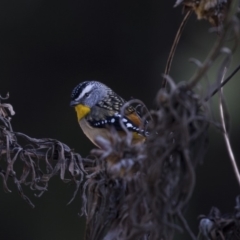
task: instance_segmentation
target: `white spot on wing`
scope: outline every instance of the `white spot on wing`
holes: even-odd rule
[[[134,126],[130,123],[128,123],[126,124],[127,128],[130,128]]]

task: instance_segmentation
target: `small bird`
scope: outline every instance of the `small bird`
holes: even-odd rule
[[[110,128],[114,127],[120,136],[126,135],[126,129],[132,133],[132,142],[133,144],[145,141],[146,133],[142,128],[144,125],[143,121],[141,117],[134,107],[129,105],[124,109],[124,115],[121,114],[123,105],[127,102],[123,98],[118,95],[111,89],[104,84],[100,82],[96,81],[84,81],[76,86],[72,92],[70,106],[75,107],[77,114],[77,118],[81,128],[86,136],[97,146],[98,146],[95,140],[97,136],[101,136],[104,138],[109,139],[110,133]],[[121,127],[124,125],[126,127]]]

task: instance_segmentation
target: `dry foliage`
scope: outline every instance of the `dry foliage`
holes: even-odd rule
[[[227,129],[225,125],[223,127],[212,120],[209,114],[211,110],[207,101],[223,84],[224,69],[228,66],[235,48],[229,49],[223,48],[226,39],[232,32],[236,35],[239,28],[235,16],[236,11],[229,11],[221,30],[217,41],[209,55],[203,63],[194,60],[198,68],[189,82],[177,84],[168,76],[164,76],[169,87],[160,89],[156,97],[157,109],[149,111],[137,100],[133,100],[127,104],[140,104],[142,111],[149,123],[146,127],[149,134],[145,143],[137,145],[131,145],[131,135],[126,129],[127,137],[120,138],[115,130],[111,128],[111,139],[107,140],[100,137],[96,140],[101,148],[92,150],[91,157],[83,158],[66,145],[55,139],[36,139],[14,131],[11,125],[11,117],[14,113],[11,105],[4,102],[9,98],[1,97],[0,106],[0,173],[5,191],[9,192],[8,183],[11,178],[16,185],[22,198],[32,206],[34,205],[23,192],[22,185],[27,185],[39,195],[46,191],[50,180],[54,175],[59,175],[62,180],[67,182],[72,181],[76,184],[75,196],[80,188],[83,200],[82,212],[87,218],[86,240],[134,240],[156,239],[169,240],[173,239],[175,231],[187,231],[192,239],[196,239],[184,217],[184,212],[188,204],[195,185],[195,167],[203,160],[207,144],[208,128],[209,124],[215,124],[223,131]],[[201,217],[199,237],[203,239],[239,239],[239,198],[238,196],[235,214],[223,217],[215,207],[208,216]],[[219,68],[218,76],[212,88],[206,89],[205,95],[196,94],[193,89],[206,74],[212,63],[222,53],[226,54]],[[208,1],[177,1],[176,5],[182,3],[188,6],[200,8],[201,4]],[[16,173],[15,164],[21,165],[21,171]],[[221,106],[225,110],[224,99],[222,94],[221,99]],[[194,2],[194,6],[188,4]],[[223,114],[223,119],[227,116]]]

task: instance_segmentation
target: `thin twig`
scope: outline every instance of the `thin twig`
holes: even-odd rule
[[[231,145],[230,141],[226,127],[225,116],[224,118],[223,95],[223,88],[221,88],[220,95],[220,112],[221,120],[224,132],[224,137],[226,144],[227,148],[230,158],[237,180],[240,186],[240,175],[236,162]],[[223,82],[224,77],[226,73],[227,69],[225,67],[222,79],[221,83],[222,82]]]
[[[236,69],[223,81],[221,81],[221,83],[217,88],[212,91],[212,93],[207,96],[206,96],[204,100],[207,101],[219,91],[228,81],[232,79],[232,78],[240,69],[240,65],[238,65]]]
[[[185,229],[188,233],[191,238],[193,239],[191,240],[197,240],[196,236],[194,235],[189,226],[187,222],[180,211],[178,211],[177,215],[180,221]]]
[[[198,68],[198,69],[192,77],[189,82],[188,87],[190,89],[194,88],[195,86],[198,82],[205,74],[214,61],[218,56],[220,54],[220,50],[224,41],[226,34],[227,31],[223,29],[222,33],[216,42],[211,51],[205,60],[201,67]]]
[[[169,74],[173,58],[177,47],[178,43],[183,31],[186,24],[190,16],[191,16],[192,10],[189,10],[185,15],[182,21],[180,26],[179,27],[177,32],[172,46],[168,57],[167,62],[165,69],[165,71],[163,77],[162,88],[165,88],[167,83],[167,80],[165,76]]]

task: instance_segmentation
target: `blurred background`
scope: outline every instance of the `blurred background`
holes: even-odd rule
[[[108,85],[125,99],[138,98],[145,102],[149,109],[154,108],[154,98],[161,85],[162,76],[173,39],[183,17],[181,7],[173,8],[175,1],[145,0],[81,0],[77,1],[51,0],[0,0],[0,93],[3,97],[8,91],[10,95],[9,102],[13,105],[16,113],[11,122],[15,131],[22,132],[36,138],[55,138],[69,145],[84,157],[88,155],[93,146],[80,130],[74,110],[69,105],[71,91],[80,82],[86,80],[98,80]],[[84,235],[84,218],[77,216],[81,208],[80,192],[72,204],[66,206],[74,191],[74,186],[62,183],[57,175],[49,184],[49,190],[40,198],[34,197],[34,193],[26,187],[25,192],[35,205],[35,209],[31,209],[18,195],[15,185],[9,184],[12,192],[7,194],[0,188],[1,203],[0,208],[0,238],[10,240],[20,239],[29,240],[82,240]],[[198,233],[198,215],[207,214],[213,205],[225,212],[232,212],[235,204],[235,198],[240,192],[231,166],[222,135],[211,127],[209,148],[204,162],[197,170],[197,181],[195,190],[187,212],[187,218],[194,232]],[[173,62],[171,76],[176,82],[188,80],[197,68],[187,60],[192,57],[203,60],[217,37],[215,33],[209,33],[210,25],[205,21],[197,21],[193,14],[182,37]],[[231,118],[231,139],[236,158],[240,160],[240,111],[239,107],[240,73],[227,84],[225,92]],[[234,56],[228,75],[240,62],[240,50]],[[212,68],[208,79],[215,80],[217,68]],[[179,234],[176,239],[190,239],[187,235]],[[214,111],[217,119],[218,113],[217,106]]]

